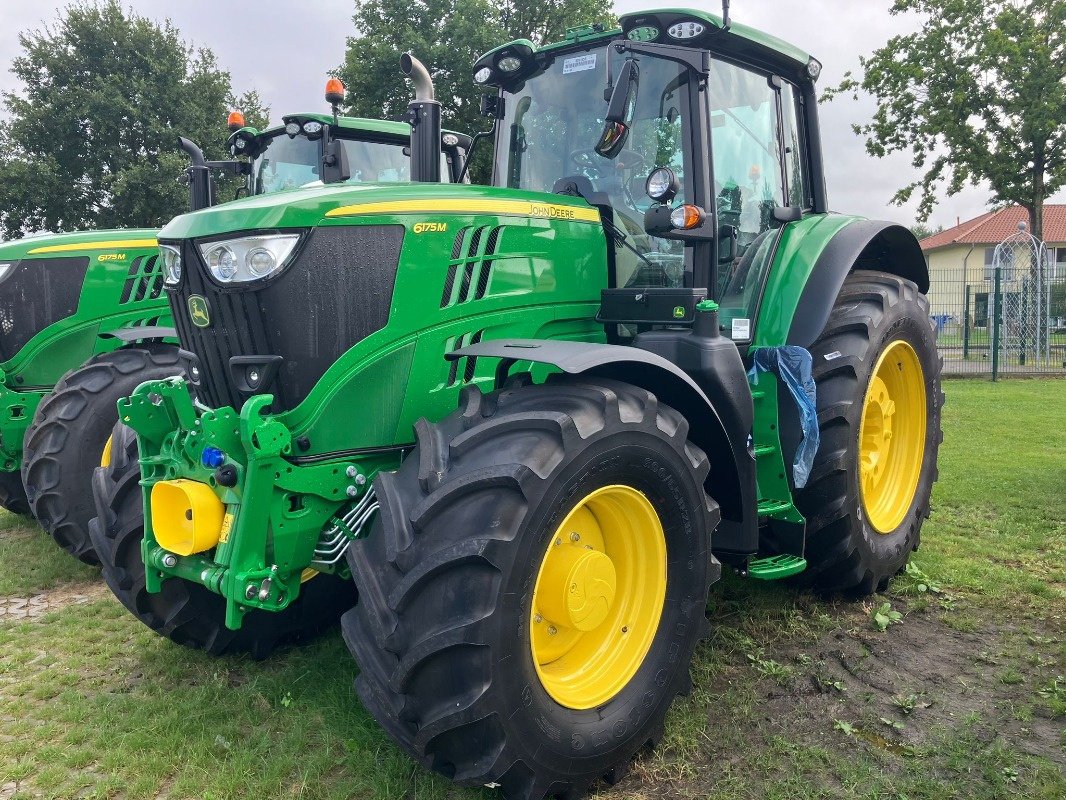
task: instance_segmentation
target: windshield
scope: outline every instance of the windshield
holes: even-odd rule
[[[321,139],[310,140],[301,135],[291,138],[282,132],[270,139],[267,146],[253,162],[249,189],[252,194],[260,195],[317,184],[320,180],[319,168]],[[401,182],[410,180],[410,158],[405,152],[406,142],[389,143],[342,138],[347,155],[352,176],[346,183],[384,182]],[[452,179],[446,155],[441,153],[441,181],[448,182]]]
[[[561,54],[540,73],[527,80],[517,92],[505,92],[505,114],[497,138],[495,182],[497,186],[551,192],[560,178],[586,176],[597,191],[606,193],[614,212],[615,286],[682,286],[684,271],[684,248],[681,242],[648,236],[644,229],[644,211],[653,203],[644,191],[647,175],[658,166],[671,167],[682,184],[676,203],[685,199],[685,158],[683,152],[683,114],[687,112],[687,72],[675,63],[649,56],[639,57],[640,74],[633,125],[623,150],[613,160],[602,157],[593,149],[603,128],[607,104],[604,96],[610,68],[612,87],[625,59],[609,52],[606,44],[581,51]]]

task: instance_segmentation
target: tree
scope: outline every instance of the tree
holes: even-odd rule
[[[516,38],[528,38],[537,43],[562,39],[568,27],[597,22],[614,24],[610,0],[544,0],[540,3],[507,1],[494,3],[487,0],[417,0],[414,4],[400,0],[356,0],[353,20],[357,33],[348,39],[345,61],[336,71],[349,89],[347,112],[359,116],[404,119],[413,94],[398,67],[400,53],[410,51],[431,70],[445,126],[472,134],[488,126],[479,113],[482,88],[473,83],[471,69],[476,58],[494,47]],[[485,178],[489,161],[487,150],[482,150],[478,159],[476,177]]]
[[[0,225],[9,237],[34,229],[69,231],[85,227],[158,226],[187,209],[187,190],[175,180],[188,163],[175,140],[179,134],[198,142],[210,159],[224,157],[227,109],[242,104],[252,123],[265,124],[267,111],[254,91],[235,99],[228,76],[209,49],[192,50],[168,20],[161,25],[124,10],[117,0],[78,3],[66,8],[54,24],[19,35],[22,53],[12,64],[12,71],[22,82],[22,92],[3,95],[9,118],[0,128]]]
[[[911,231],[917,239],[921,240],[942,232],[945,228],[941,225],[936,227],[935,229],[930,226],[923,223],[918,223],[910,227]]]
[[[864,73],[861,80],[850,74],[826,94],[869,92],[879,103],[872,121],[854,128],[857,134],[865,136],[867,152],[879,158],[894,152],[910,152],[922,177],[900,188],[892,200],[901,205],[919,192],[919,220],[928,220],[943,184],[951,196],[967,185],[990,184],[993,193],[990,204],[1018,204],[1029,211],[1033,235],[1043,238],[1043,200],[1066,184],[1066,4],[1061,0],[894,0],[891,14],[916,13],[922,18],[919,31],[891,38],[886,45],[860,60]]]

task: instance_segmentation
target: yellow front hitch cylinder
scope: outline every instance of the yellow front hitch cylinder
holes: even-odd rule
[[[224,505],[207,484],[185,479],[176,479],[156,483],[151,490],[151,516],[154,535],[159,546],[168,551],[180,555],[190,555],[211,549],[218,544],[225,511]]]

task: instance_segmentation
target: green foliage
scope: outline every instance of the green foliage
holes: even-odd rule
[[[945,228],[941,225],[934,228],[923,223],[916,223],[909,228],[917,239],[921,240],[942,232]]]
[[[527,38],[538,43],[561,40],[567,28],[592,22],[615,23],[608,0],[546,0],[542,2],[511,2],[491,3],[485,0],[419,0],[413,4],[402,0],[356,0],[353,21],[358,34],[349,38],[344,63],[335,71],[348,88],[348,114],[404,120],[413,92],[398,67],[400,53],[410,51],[430,69],[446,127],[472,134],[488,127],[489,122],[479,115],[481,90],[472,80],[471,66],[481,54],[515,38]],[[474,178],[487,179],[490,159],[487,145],[480,145]]]
[[[871,618],[876,628],[882,632],[886,631],[890,625],[902,622],[903,616],[901,613],[893,609],[890,602],[886,601],[874,609],[871,613]]]
[[[854,127],[857,134],[865,136],[868,153],[880,157],[895,152],[910,152],[922,177],[900,188],[892,201],[902,205],[918,192],[920,220],[927,220],[936,203],[938,189],[944,185],[951,196],[967,185],[987,181],[993,191],[992,203],[1016,203],[1030,210],[1033,234],[1042,239],[1042,206],[1045,198],[1066,184],[1066,20],[1066,4],[1060,0],[894,0],[891,14],[917,13],[922,19],[918,32],[896,36],[861,62],[864,73],[861,80],[850,74],[826,96],[863,91],[873,95],[879,105],[871,123]]]
[[[12,71],[22,84],[22,91],[3,95],[8,119],[0,128],[0,229],[10,238],[32,229],[67,231],[89,227],[159,226],[187,208],[187,190],[175,180],[188,163],[177,146],[175,137],[182,135],[198,143],[210,158],[224,158],[227,109],[240,106],[252,124],[266,124],[267,110],[255,91],[234,98],[228,73],[220,68],[211,50],[190,48],[169,21],[159,24],[124,9],[117,0],[98,0],[70,5],[53,24],[20,34],[22,53],[12,64]]]

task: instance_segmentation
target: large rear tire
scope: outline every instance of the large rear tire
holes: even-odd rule
[[[176,578],[165,580],[159,593],[148,593],[145,587],[145,569],[140,550],[143,533],[143,510],[136,436],[131,429],[119,423],[113,429],[110,463],[95,470],[92,486],[98,515],[88,525],[107,585],[126,608],[151,629],[177,643],[217,655],[246,652],[257,658],[265,658],[276,646],[284,642],[309,638],[331,626],[356,601],[352,582],[321,573],[302,585],[299,597],[282,612],[254,610],[247,612],[239,632],[224,627],[225,599],[202,586]]]
[[[800,580],[818,590],[863,596],[886,588],[892,576],[904,568],[911,552],[918,547],[922,522],[930,515],[930,493],[937,476],[937,452],[943,437],[941,427],[941,366],[928,301],[913,282],[884,272],[856,271],[846,279],[823,332],[811,348],[821,440],[807,486],[797,492],[796,505],[808,520],[806,555],[809,567]]]
[[[0,507],[12,513],[20,515],[30,515],[31,512],[22,479],[21,472],[0,472]]]
[[[64,375],[53,391],[39,406],[24,438],[22,476],[30,506],[39,523],[61,548],[85,563],[99,564],[89,536],[88,523],[95,513],[91,490],[93,470],[100,465],[106,442],[117,420],[117,401],[131,394],[142,382],[179,375],[181,371],[177,346],[163,344],[145,344],[98,355],[82,366]]]
[[[349,547],[348,555],[360,601],[342,620],[342,632],[361,669],[355,685],[363,704],[396,741],[420,763],[465,785],[501,786],[508,798],[580,797],[597,778],[617,782],[640,747],[658,742],[673,697],[690,688],[689,665],[694,646],[707,629],[705,610],[708,588],[721,570],[709,547],[719,508],[703,491],[709,465],[704,453],[687,441],[687,420],[643,389],[610,380],[562,378],[541,386],[518,381],[488,396],[471,387],[464,391],[460,409],[436,425],[417,423],[417,446],[395,473],[379,474],[374,486],[382,509],[370,535]]]

